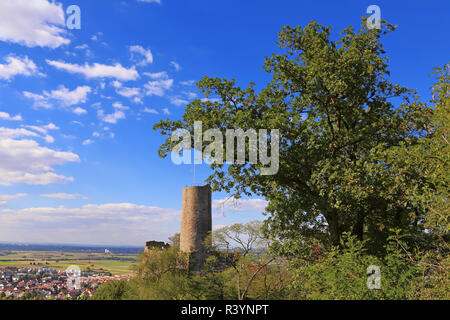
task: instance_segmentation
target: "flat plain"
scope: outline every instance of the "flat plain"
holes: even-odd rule
[[[9,267],[51,268],[59,270],[63,270],[72,265],[76,265],[80,267],[82,271],[89,271],[102,273],[109,272],[114,275],[133,274],[133,266],[136,262],[137,254],[111,254],[87,252],[88,253],[76,252],[46,251],[14,251],[0,251],[0,268]]]

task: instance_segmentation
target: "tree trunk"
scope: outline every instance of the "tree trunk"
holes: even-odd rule
[[[335,246],[339,246],[341,245],[340,241],[341,237],[341,234],[339,224],[338,214],[336,210],[334,210],[331,212],[326,216],[329,227],[330,237],[333,245]]]
[[[357,215],[357,219],[353,230],[354,234],[357,236],[358,240],[362,241],[363,240],[364,228],[364,214],[361,212],[360,211]]]

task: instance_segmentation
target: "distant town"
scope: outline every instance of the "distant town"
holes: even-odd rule
[[[81,276],[79,279],[80,288],[76,288],[69,278],[65,271],[48,268],[27,268],[7,267],[0,270],[0,297],[8,299],[33,299],[56,300],[66,300],[87,299],[93,295],[99,285],[105,282],[132,278],[132,275],[108,275],[85,272],[81,272]]]
[[[37,244],[14,244],[0,243],[0,299],[9,299],[68,300],[87,299],[92,296],[100,285],[105,282],[131,278],[135,275],[132,266],[136,262],[137,254],[144,248],[132,247],[109,247],[73,245]],[[73,281],[75,277],[66,271],[72,266],[79,268],[76,285]]]

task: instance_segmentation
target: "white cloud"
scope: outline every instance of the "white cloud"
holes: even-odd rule
[[[139,2],[150,3],[154,3],[161,4],[161,0],[136,0]]]
[[[85,103],[87,98],[87,94],[91,92],[91,88],[88,86],[80,86],[75,89],[71,91],[63,86],[60,86],[58,90],[54,90],[49,93],[44,90],[44,94],[49,98],[60,101],[63,105],[68,106],[75,105],[81,103]]]
[[[190,102],[188,101],[183,99],[177,98],[171,98],[170,101],[173,105],[179,106],[186,105]]]
[[[4,207],[7,206],[8,202],[6,201],[28,196],[28,194],[24,193],[18,193],[20,194],[10,195],[4,194],[0,194],[0,207]]]
[[[0,232],[2,240],[26,242],[37,242],[82,243],[120,245],[139,245],[143,247],[149,236],[155,240],[165,240],[179,229],[180,217],[179,210],[146,205],[141,205],[130,203],[109,203],[105,204],[89,204],[76,208],[68,208],[64,206],[54,207],[43,207],[19,209],[0,209]],[[110,235],[121,235],[116,237]]]
[[[61,4],[44,0],[35,0],[31,1],[27,0],[2,0],[0,3],[0,41],[12,42],[24,45],[30,47],[37,47],[35,46],[56,48],[62,45],[69,44],[70,40],[66,37],[64,12]]]
[[[34,101],[33,106],[36,107],[41,107],[47,109],[48,109],[52,108],[52,104],[47,101],[47,98],[42,95],[36,94],[26,91],[24,91],[23,94],[25,98],[31,99]]]
[[[0,139],[10,138],[15,139],[13,138],[30,137],[38,137],[40,136],[36,133],[31,131],[23,128],[14,128],[16,129],[0,127]]]
[[[180,71],[181,70],[181,66],[176,62],[175,61],[171,61],[170,64],[171,65],[175,68],[176,71]]]
[[[53,194],[41,194],[42,198],[43,197],[54,199],[67,200],[74,200],[78,198],[87,199],[89,198],[81,194],[75,194],[59,193],[55,193]]]
[[[52,123],[48,123],[50,124],[38,126],[28,125],[24,126],[28,128],[36,131],[43,134],[47,134],[49,130],[50,131],[55,131],[60,129],[59,127]]]
[[[164,108],[162,109],[164,114],[169,115],[170,115],[170,112],[168,108]]]
[[[111,114],[105,114],[103,110],[99,109],[101,110],[98,110],[98,115],[101,120],[101,121],[112,124],[116,124],[120,119],[125,119],[126,117],[123,111],[117,110]]]
[[[137,96],[133,98],[133,102],[137,104],[143,104],[142,98],[138,96]]]
[[[91,36],[91,40],[96,42],[101,40],[98,39],[103,36],[103,32],[98,32],[96,33],[95,34]]]
[[[131,109],[127,106],[124,106],[123,104],[119,102],[116,102],[112,104],[113,108],[116,110],[128,110]]]
[[[121,85],[123,84],[118,81],[112,81],[111,85],[115,88],[116,88],[116,93],[118,93],[120,95],[128,98],[137,97],[141,96],[141,90],[138,88],[134,88],[124,87]]]
[[[124,81],[135,80],[140,77],[134,66],[128,69],[124,67],[119,63],[117,63],[114,65],[107,65],[96,63],[92,65],[85,63],[85,65],[80,65],[68,63],[61,61],[47,60],[45,61],[50,65],[60,70],[63,70],[73,74],[80,74],[84,75],[87,79],[98,78],[113,78]]]
[[[195,84],[195,80],[189,80],[185,81],[181,81],[180,84],[183,85],[187,86],[191,86]]]
[[[0,194],[0,200],[5,201],[6,201],[19,198],[28,196],[28,194],[24,193],[20,193],[18,194],[10,195],[4,194]]]
[[[223,199],[219,200],[213,200],[212,208],[216,210],[231,211],[264,211],[269,202],[263,199],[236,199],[232,197],[232,198]]]
[[[145,91],[146,95],[152,96],[150,95],[162,96],[164,95],[166,90],[168,90],[172,87],[173,83],[173,79],[168,79],[166,80],[162,80],[150,81],[146,84],[144,86]]]
[[[55,173],[52,165],[61,165],[68,162],[80,162],[79,156],[73,153],[57,151],[44,147],[39,146],[38,143],[32,140],[16,140],[7,138],[5,139],[0,139],[0,185],[10,185],[16,183],[24,183],[34,185],[45,185],[53,183],[64,183],[69,181],[73,181],[73,177],[66,177]]]
[[[4,112],[0,112],[0,119],[4,120],[15,121],[19,121],[23,120],[21,116],[20,115],[12,116],[8,113]]]
[[[129,98],[141,95],[140,89],[138,88],[132,88],[124,87],[117,90],[115,91],[120,95]]]
[[[150,49],[146,49],[141,46],[137,45],[134,45],[129,47],[129,49],[132,54],[132,60],[137,61],[137,65],[140,66],[144,66],[153,63],[153,57],[152,53]],[[142,59],[137,59],[134,55],[134,54],[138,54],[142,56],[144,58]]]
[[[150,77],[150,78],[155,80],[164,79],[168,79],[168,75],[166,71],[161,71],[163,72],[152,73],[146,72],[142,73],[146,76]]]
[[[39,107],[50,108],[53,106],[52,102],[55,101],[59,103],[64,106],[70,106],[75,105],[81,103],[85,103],[87,99],[87,95],[93,90],[88,86],[80,86],[75,89],[71,91],[67,88],[62,85],[57,90],[53,90],[50,92],[44,91],[42,95],[32,93],[25,90],[23,93],[25,97],[33,100],[34,102],[33,107]]]
[[[157,110],[150,108],[146,107],[142,112],[154,114],[159,114]]]
[[[191,100],[196,98],[197,97],[197,93],[193,92],[182,91],[184,92],[182,92],[188,99],[192,99]]]
[[[87,139],[83,141],[82,145],[86,146],[87,145],[93,144],[94,142],[94,141],[90,139]]]
[[[15,57],[11,55],[7,57],[6,56],[5,60],[8,64],[0,64],[0,79],[10,80],[16,76],[19,75],[27,76],[36,75],[36,74],[42,76],[42,74],[38,72],[37,68],[34,62],[27,57],[19,58],[21,57]],[[0,26],[0,33],[1,31],[1,24]]]
[[[40,137],[44,139],[48,143],[52,143],[55,141],[53,137],[47,134],[49,130],[55,130],[60,129],[51,123],[45,126],[32,126],[28,125],[23,127],[29,128],[28,129],[22,128],[8,128],[0,127],[0,139],[4,139],[8,138],[13,139],[27,137]],[[41,137],[38,133],[42,134]],[[34,131],[27,130],[29,129],[30,129]]]
[[[48,135],[47,134],[44,138],[47,143],[53,143],[55,140],[52,136]]]
[[[74,114],[75,113],[77,115],[82,115],[87,113],[87,110],[84,109],[80,107],[78,107],[72,110]]]
[[[87,49],[90,47],[86,44],[81,45],[75,46],[75,49],[82,50]]]

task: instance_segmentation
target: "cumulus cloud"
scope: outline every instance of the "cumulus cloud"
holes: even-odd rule
[[[116,102],[112,104],[113,108],[116,110],[129,110],[129,107],[128,106],[124,106],[123,104],[119,102]]]
[[[81,194],[76,194],[58,193],[54,193],[52,194],[41,194],[42,197],[50,198],[54,199],[67,200],[72,200],[80,198],[84,199],[88,199],[89,198]]]
[[[180,218],[180,212],[174,209],[128,203],[108,203],[106,204],[88,204],[78,208],[69,208],[62,206],[54,208],[50,207],[45,207],[18,209],[0,209],[0,234],[10,241],[76,243],[84,243],[99,244],[104,243],[121,245],[128,244],[144,246],[145,242],[149,240],[149,236],[156,240],[166,240],[179,228]]]
[[[85,103],[87,98],[87,94],[91,92],[91,88],[88,86],[80,86],[75,89],[71,91],[63,86],[60,86],[58,90],[54,90],[49,93],[44,91],[44,93],[47,97],[61,102],[65,106],[70,106],[75,105],[81,103]]]
[[[9,203],[6,201],[28,196],[28,194],[24,193],[20,193],[12,195],[4,194],[0,194],[0,207],[3,207],[7,205]]]
[[[131,98],[135,97],[139,98],[142,95],[141,92],[140,88],[135,88],[125,87],[118,81],[114,81],[113,80],[112,85],[116,90],[116,93],[127,98]]]
[[[148,72],[144,72],[143,74],[148,77],[155,80],[162,79],[167,79],[169,78],[167,72],[165,71],[161,71],[163,72],[152,73]]]
[[[129,49],[132,55],[132,61],[136,61],[138,66],[144,66],[153,63],[153,57],[152,53],[150,49],[146,49],[141,46],[137,45],[134,45],[129,47]],[[138,55],[142,58],[138,59],[135,55]]]
[[[51,123],[47,125],[36,126],[32,125],[23,125],[23,127],[33,130],[33,131],[28,130],[23,128],[9,129],[11,128],[0,128],[0,137],[7,138],[35,137],[40,137],[44,139],[48,143],[52,143],[56,140],[48,134],[49,131],[54,130],[59,130],[59,127]]]
[[[80,65],[68,63],[61,61],[47,60],[45,61],[50,65],[58,69],[74,74],[80,74],[84,75],[87,79],[100,78],[114,78],[118,80],[125,81],[135,80],[140,77],[134,66],[128,69],[124,67],[119,63],[112,65],[108,65],[97,63],[90,65],[86,62],[85,65]]]
[[[33,130],[38,132],[42,134],[46,134],[50,131],[53,131],[61,129],[53,123],[48,123],[50,124],[38,126],[32,125],[26,125],[25,127]]]
[[[160,80],[150,81],[146,84],[144,86],[145,91],[146,95],[150,96],[154,95],[159,96],[163,96],[167,90],[168,90],[172,87],[173,83],[173,79],[169,79],[165,80]]]
[[[33,106],[36,107],[41,107],[47,109],[48,109],[52,108],[52,104],[47,101],[49,100],[45,96],[33,93],[26,91],[23,92],[24,97],[25,97],[34,101]]]
[[[99,117],[101,121],[112,124],[115,124],[119,121],[117,120],[125,119],[126,117],[124,112],[120,110],[117,110],[110,114],[105,114],[103,110],[101,109],[99,110],[98,111],[98,117]]]
[[[20,115],[12,116],[9,113],[3,112],[0,111],[0,119],[4,120],[13,121],[19,121],[23,120],[21,116]]]
[[[155,114],[159,114],[157,110],[151,108],[145,107],[142,112],[147,113]]]
[[[180,84],[183,85],[187,86],[191,86],[195,84],[195,80],[189,80],[185,81],[181,81]]]
[[[87,95],[93,90],[88,86],[80,86],[73,90],[72,91],[62,85],[56,90],[49,91],[44,91],[43,94],[36,94],[26,91],[23,92],[25,97],[34,101],[33,107],[37,107],[50,108],[53,106],[53,102],[57,102],[63,106],[70,106],[75,105],[81,103],[85,103],[87,99]]]
[[[45,47],[56,48],[62,45],[70,44],[70,40],[66,37],[64,12],[61,4],[44,0],[22,0],[6,1],[0,1],[0,41],[16,43],[30,47]]]
[[[74,114],[79,115],[87,114],[87,110],[84,109],[80,107],[78,107],[72,110]]]
[[[173,105],[179,106],[186,105],[190,102],[184,99],[178,98],[171,98],[170,101]]]
[[[94,141],[90,139],[87,139],[83,141],[82,144],[82,145],[86,146],[87,145],[93,144],[94,142]]]
[[[16,138],[29,137],[38,137],[40,136],[36,133],[31,131],[23,128],[8,128],[0,127],[0,139],[12,138],[12,139]]]
[[[0,141],[0,185],[11,185],[15,183],[22,183],[34,185],[45,185],[53,183],[64,183],[69,181],[73,181],[73,177],[66,177],[55,173],[53,165],[61,165],[70,162],[80,162],[79,156],[71,152],[66,152],[56,151],[45,147],[41,147],[36,141],[30,140],[16,140],[8,138],[2,138]]]
[[[175,68],[176,71],[180,71],[181,70],[181,66],[176,62],[175,61],[171,61],[170,64],[171,65]]]
[[[16,76],[19,75],[27,76],[36,75],[36,74],[42,76],[42,74],[38,72],[38,70],[34,62],[27,57],[26,56],[22,58],[11,56],[5,57],[6,64],[0,64],[0,79],[6,80],[10,80]],[[1,21],[0,23],[0,33],[1,31]]]

